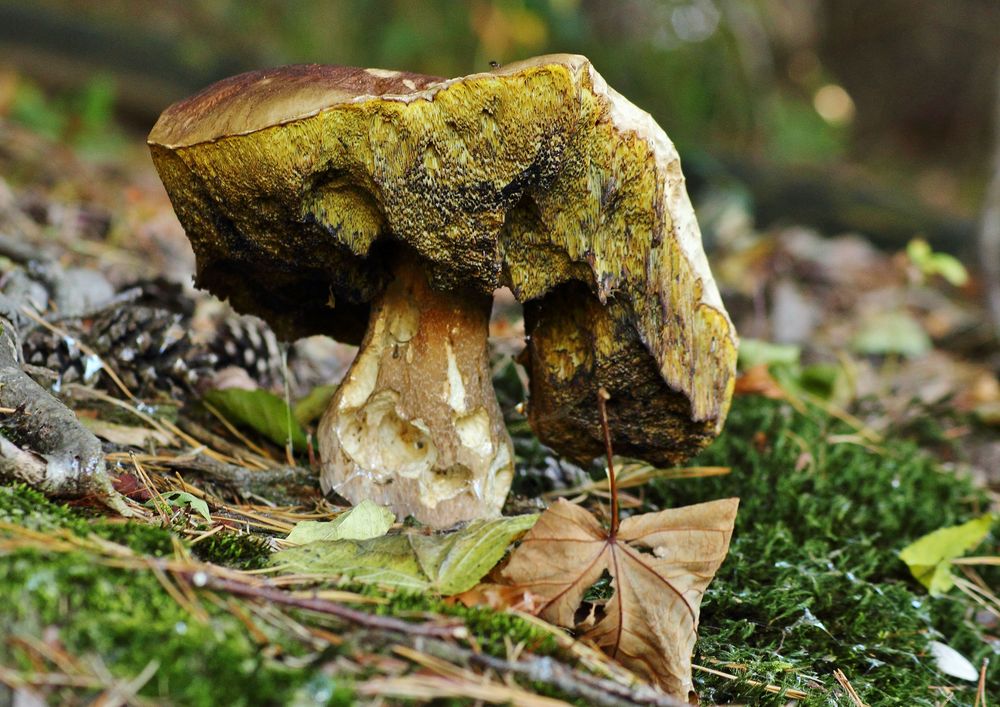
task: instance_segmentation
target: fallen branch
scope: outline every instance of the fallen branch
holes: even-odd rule
[[[7,317],[0,316],[0,407],[11,408],[15,411],[4,416],[0,428],[5,439],[0,448],[0,476],[24,482],[46,494],[77,497],[94,493],[111,508],[124,515],[133,515],[124,500],[114,489],[106,469],[100,441],[81,425],[73,412],[34,381],[21,369],[18,343],[14,326]]]
[[[245,497],[262,497],[276,503],[292,503],[301,502],[302,493],[295,493],[292,489],[298,489],[305,493],[312,491],[319,493],[319,478],[318,473],[308,468],[284,466],[261,470],[223,463],[204,457],[181,456],[171,459],[156,460],[156,464],[174,470],[194,473],[214,483],[221,485]]]
[[[431,623],[416,623],[356,610],[335,602],[316,597],[307,597],[262,585],[249,584],[236,580],[207,575],[197,578],[190,572],[185,577],[196,586],[250,598],[259,599],[289,607],[322,613],[369,629],[386,631],[398,634],[439,638],[461,639],[468,636],[468,630],[464,625]]]

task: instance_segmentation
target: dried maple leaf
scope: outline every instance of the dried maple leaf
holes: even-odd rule
[[[739,499],[733,498],[626,518],[614,532],[604,528],[589,511],[561,499],[540,517],[514,553],[501,576],[509,583],[537,597],[536,615],[570,629],[584,594],[606,570],[612,575],[615,593],[605,607],[605,616],[584,634],[611,656],[633,671],[655,681],[669,694],[687,700],[692,689],[691,662],[702,595],[727,553]]]

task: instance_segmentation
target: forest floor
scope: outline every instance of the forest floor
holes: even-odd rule
[[[314,574],[275,574],[269,559],[301,521],[332,520],[345,509],[320,496],[310,438],[323,405],[354,352],[317,337],[285,347],[257,320],[238,317],[208,295],[190,289],[194,259],[144,151],[117,147],[114,160],[99,165],[18,126],[0,120],[0,234],[60,268],[58,288],[16,257],[0,258],[0,291],[16,286],[39,295],[40,324],[21,336],[31,377],[56,394],[102,442],[107,465],[134,518],[120,518],[91,497],[60,504],[19,484],[0,488],[0,704],[342,704],[442,699],[513,704],[655,704],[660,698],[642,682],[571,635],[529,616],[415,591]],[[683,469],[660,470],[625,462],[620,479],[624,511],[637,514],[728,496],[742,498],[730,553],[704,597],[693,677],[703,704],[973,704],[1000,699],[1000,533],[951,554],[974,556],[949,566],[955,586],[932,597],[898,556],[904,547],[933,531],[997,513],[1000,487],[1000,347],[986,324],[975,279],[965,282],[961,265],[914,242],[906,253],[880,253],[860,235],[818,234],[796,225],[758,233],[746,208],[718,193],[699,206],[718,280],[744,342],[737,394],[723,436]],[[523,335],[516,306],[500,300],[493,325],[495,385],[518,454],[515,487],[505,514],[536,510],[562,496],[604,513],[609,499],[602,464],[583,470],[556,458],[535,439],[516,405],[525,398],[521,377],[511,362]],[[95,303],[72,316],[54,307],[60,300]],[[282,448],[289,413],[301,442]],[[609,597],[599,586],[587,598],[596,605]]]

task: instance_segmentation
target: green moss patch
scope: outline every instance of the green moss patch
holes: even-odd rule
[[[212,602],[200,602],[209,619],[201,622],[171,597],[152,572],[108,567],[83,551],[62,553],[26,549],[0,554],[0,664],[21,671],[32,670],[32,652],[17,638],[56,640],[69,656],[101,662],[116,679],[135,678],[154,660],[159,666],[141,694],[152,697],[169,697],[173,703],[195,705],[284,703],[299,690],[304,690],[311,675],[268,657],[237,617]],[[82,537],[91,534],[126,545],[146,556],[164,556],[172,552],[170,531],[149,525],[89,520],[70,509],[50,503],[42,495],[22,487],[0,488],[0,520],[43,531],[67,530]],[[302,645],[264,627],[268,637],[285,656],[303,653]],[[47,695],[54,703],[73,702],[65,689]],[[59,667],[50,665],[46,668],[59,673]]]
[[[98,562],[86,552],[49,552],[35,548],[0,553],[0,665],[19,671],[38,670],[38,655],[27,644],[43,636],[58,643],[67,654],[82,661],[98,661],[118,680],[131,680],[154,661],[157,669],[140,694],[186,705],[319,703],[351,704],[351,679],[363,679],[370,670],[346,678],[329,669],[329,660],[344,652],[349,660],[354,649],[377,650],[360,638],[313,656],[294,631],[280,629],[281,622],[253,621],[268,640],[264,645],[227,606],[198,593],[199,604],[209,618],[201,622],[170,596],[153,572],[136,568],[120,569]],[[125,545],[143,557],[167,557],[173,553],[173,535],[169,529],[137,523],[90,518],[22,486],[0,489],[0,521],[52,534],[54,539],[67,532],[80,537],[95,536]],[[519,617],[478,607],[468,608],[422,593],[385,594],[369,585],[345,585],[340,588],[386,599],[386,603],[364,608],[379,614],[424,620],[433,615],[451,616],[465,623],[482,651],[505,658],[509,640],[543,656],[562,653],[551,635]],[[191,547],[200,559],[243,569],[258,566],[268,556],[265,542],[253,536],[219,533]],[[287,614],[303,624],[323,626],[341,635],[361,635],[359,630],[337,624],[332,618],[292,609]],[[99,688],[57,688],[45,695],[53,703],[85,702],[101,693]],[[46,664],[43,669],[57,673],[60,667]],[[0,529],[0,540],[11,535]],[[0,685],[0,703],[5,699]]]
[[[737,398],[724,435],[693,463],[732,466],[731,476],[654,484],[646,496],[658,505],[677,506],[735,494],[742,499],[730,553],[705,597],[695,663],[809,693],[805,704],[835,704],[833,670],[840,668],[868,704],[934,705],[945,701],[944,687],[958,704],[972,704],[976,686],[941,674],[927,651],[930,639],[946,642],[979,666],[984,657],[990,657],[988,693],[1000,693],[1000,645],[989,643],[974,617],[976,607],[959,594],[932,600],[913,578],[896,554],[906,543],[940,527],[964,521],[982,511],[986,500],[967,481],[943,470],[910,443],[889,443],[873,448],[846,426],[818,412],[802,415],[784,404],[757,398]],[[783,704],[785,699],[743,682],[735,682],[695,671],[703,701]]]

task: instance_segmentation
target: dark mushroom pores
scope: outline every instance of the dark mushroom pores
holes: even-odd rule
[[[737,340],[710,273],[674,146],[652,118],[612,90],[584,57],[554,54],[451,80],[390,71],[312,65],[253,72],[223,81],[165,110],[148,138],[153,159],[198,258],[197,285],[231,301],[238,310],[259,315],[287,338],[322,332],[362,348],[319,426],[323,486],[357,502],[366,497],[436,526],[499,513],[513,474],[513,452],[492,388],[487,363],[487,329],[492,291],[506,284],[524,305],[528,343],[521,360],[531,377],[529,419],[541,440],[576,461],[589,461],[604,449],[595,393],[602,386],[610,392],[608,412],[615,451],[662,465],[679,462],[709,442],[722,427],[732,392]]]

